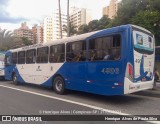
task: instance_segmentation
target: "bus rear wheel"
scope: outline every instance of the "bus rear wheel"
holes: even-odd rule
[[[65,93],[65,85],[64,80],[61,76],[57,76],[57,78],[56,76],[53,82],[53,88],[56,93],[62,95]]]
[[[18,84],[16,73],[13,73],[12,80],[13,84],[19,85]]]

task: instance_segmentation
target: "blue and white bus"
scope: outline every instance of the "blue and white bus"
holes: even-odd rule
[[[139,91],[153,88],[154,77],[153,72],[154,68],[155,46],[155,42],[153,34],[149,31],[141,27],[133,25],[124,25],[115,27],[98,31],[61,39],[43,44],[38,44],[24,47],[16,49],[10,50],[6,53],[5,72],[5,78],[8,80],[13,80],[14,83],[31,83],[48,87],[52,87],[56,93],[60,94],[64,93],[66,89],[81,91],[97,94],[104,95],[121,95],[135,92]],[[107,53],[110,57],[106,57]]]
[[[160,46],[155,46],[155,61],[160,62]]]
[[[3,79],[4,77],[4,64],[5,52],[4,51],[0,51],[0,78]]]
[[[155,49],[155,65],[159,72],[160,72],[160,46],[156,46]]]

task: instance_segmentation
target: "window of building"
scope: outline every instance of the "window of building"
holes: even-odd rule
[[[67,47],[66,45],[67,50],[66,57],[66,61],[72,62],[85,61],[86,59],[86,44],[85,43],[87,42],[83,41],[79,41],[75,42],[67,43]]]
[[[19,52],[18,53],[18,64],[25,64],[25,51],[21,51]]]
[[[48,63],[48,47],[41,47],[43,48],[38,48],[37,51],[37,63]]]
[[[49,59],[50,63],[63,62],[65,61],[65,45],[63,44],[58,44],[60,45],[56,45],[50,46],[50,55]]]
[[[109,36],[106,37],[102,37],[94,39],[91,39],[89,42],[89,50],[88,54],[89,58],[89,61],[103,60],[119,60],[121,56],[120,54],[121,50],[120,45],[121,47],[121,35],[117,34]]]
[[[17,52],[13,53],[12,54],[12,62],[13,64],[17,64]]]
[[[28,64],[35,63],[36,57],[36,50],[34,49],[30,50],[27,50],[26,55],[26,63]]]

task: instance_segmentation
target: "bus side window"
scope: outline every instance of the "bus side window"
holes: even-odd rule
[[[28,64],[35,63],[36,54],[36,50],[34,49],[30,50],[27,50],[26,55],[26,63]]]
[[[37,60],[36,58],[37,63],[48,63],[48,50],[49,52],[48,47],[40,47],[42,48],[38,48],[37,51]]]
[[[89,40],[89,47],[88,51],[89,61],[98,61],[96,60],[101,61],[99,60],[103,61],[114,60],[118,60],[120,59],[120,55],[121,47],[120,49],[121,43],[121,35],[119,34],[114,34],[116,35],[105,36],[107,37],[102,37],[94,39]]]
[[[18,64],[25,64],[25,51],[21,51],[19,52],[18,53]]]
[[[96,50],[91,50],[93,51],[89,51],[91,52],[90,55],[90,61],[94,61],[96,58]]]
[[[58,45],[54,45],[50,46],[50,55],[49,59],[50,63],[63,62],[64,62],[65,58],[65,45],[64,44],[60,44]]]
[[[70,62],[74,62],[85,61],[86,59],[86,42],[84,41],[74,41],[76,42],[67,43],[66,47],[67,51],[66,56],[66,61]]]
[[[12,53],[12,62],[13,64],[17,64],[17,52],[13,52],[15,53]]]
[[[72,43],[67,43],[66,46],[66,61],[71,62],[72,62],[75,56],[75,55],[74,51],[72,47]]]

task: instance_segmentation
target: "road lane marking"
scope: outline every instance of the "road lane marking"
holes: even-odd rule
[[[45,97],[48,98],[49,98],[65,102],[74,104],[90,108],[95,109],[108,113],[117,114],[115,115],[120,115],[133,116],[130,114],[124,113],[111,110],[95,106],[87,104],[74,101],[61,98],[56,97],[43,94],[34,92],[21,89],[8,86],[2,85],[0,85],[0,87],[2,87],[15,90],[23,92],[32,94]],[[160,122],[160,121],[145,121],[153,124],[159,124]]]

